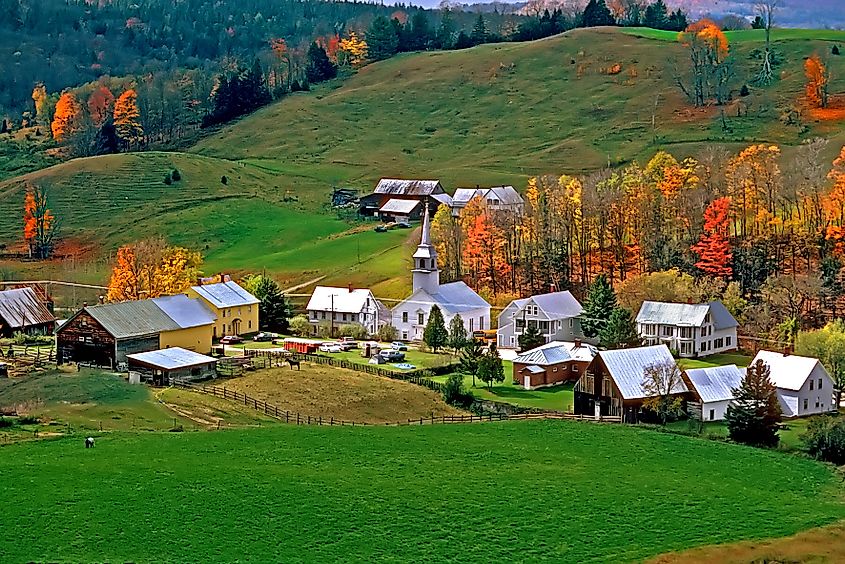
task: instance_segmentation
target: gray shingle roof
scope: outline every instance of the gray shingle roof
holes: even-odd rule
[[[232,281],[191,287],[195,292],[217,308],[232,307],[257,304],[260,301],[236,283]]]
[[[0,318],[11,328],[20,328],[52,322],[56,319],[39,299],[31,287],[0,291]]]
[[[744,372],[735,365],[722,366],[692,369],[687,370],[686,374],[695,390],[701,398],[702,402],[712,402],[730,400],[734,399],[733,389],[739,387],[744,376]]]
[[[716,330],[721,330],[739,325],[720,301],[701,304],[689,304],[648,301],[644,301],[636,319],[637,323],[652,324],[660,324],[678,326],[688,326],[699,327],[703,325],[707,313],[711,313],[713,324]]]
[[[478,294],[462,281],[440,285],[437,293],[431,296],[439,306],[451,313],[459,313],[473,310],[481,308],[490,308],[490,304],[482,298]]]
[[[406,195],[425,196],[443,192],[443,189],[438,180],[409,180],[384,178],[379,181],[373,193],[380,194],[389,194]]]
[[[128,359],[152,366],[169,370],[192,367],[212,363],[217,364],[218,359],[178,347],[170,348],[126,355]]]
[[[646,368],[652,365],[666,363],[676,363],[671,353],[665,345],[652,346],[606,351],[601,351],[597,354],[602,360],[624,399],[637,399],[649,397],[643,386]],[[686,386],[680,378],[678,383],[673,388],[673,393],[681,393],[689,391]]]
[[[453,204],[462,207],[476,196],[480,196],[485,199],[498,199],[501,205],[516,205],[524,203],[522,196],[511,186],[495,186],[493,187],[465,188],[458,188],[453,197]]]

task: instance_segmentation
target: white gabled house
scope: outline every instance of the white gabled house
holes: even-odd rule
[[[519,337],[530,327],[538,327],[546,342],[583,340],[583,335],[578,317],[583,311],[581,304],[575,299],[569,291],[564,291],[537,295],[512,301],[498,317],[497,346],[501,348],[519,348]]]
[[[720,301],[700,304],[690,304],[644,301],[636,319],[639,334],[647,345],[665,344],[681,357],[702,357],[737,349],[737,322]]]
[[[777,388],[783,417],[793,417],[820,414],[836,410],[835,402],[834,383],[819,359],[769,351],[759,351],[752,362],[752,366],[760,359],[770,367],[770,379]]]
[[[739,368],[735,365],[722,366],[692,369],[686,370],[684,374],[687,385],[693,395],[695,401],[701,404],[701,420],[706,421],[715,421],[724,419],[728,407],[735,398],[734,390],[740,386],[745,374],[745,370]]]
[[[426,205],[423,220],[421,242],[413,256],[414,266],[412,271],[413,283],[413,293],[392,309],[392,323],[402,340],[421,340],[433,306],[437,304],[443,315],[447,327],[454,316],[460,315],[467,332],[490,329],[490,305],[465,283],[461,281],[444,284],[440,284],[440,273],[437,263],[437,253],[431,242],[429,212]]]
[[[458,216],[471,200],[477,197],[482,198],[486,203],[489,209],[496,211],[506,211],[518,214],[521,214],[524,208],[524,199],[513,186],[505,186],[483,187],[476,186],[476,188],[458,188],[452,198],[452,212],[454,216]]]
[[[324,321],[330,323],[337,327],[355,323],[363,325],[371,335],[377,333],[380,327],[390,322],[390,314],[388,309],[374,297],[370,289],[363,289],[317,286],[313,292],[306,308],[308,319],[315,327]]]

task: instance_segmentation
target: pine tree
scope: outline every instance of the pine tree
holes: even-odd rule
[[[456,314],[450,322],[449,329],[448,346],[457,351],[463,348],[467,343],[467,332],[463,320],[459,314]]]
[[[137,102],[137,92],[133,89],[128,89],[116,100],[113,115],[113,122],[116,134],[118,138],[127,148],[141,141],[143,137],[143,128],[140,121],[140,113]]]
[[[474,379],[477,375],[480,361],[483,355],[481,344],[477,339],[469,339],[461,351],[460,360],[460,366],[459,371],[463,374],[472,376],[473,380],[473,388],[476,384]]]
[[[287,332],[289,325],[289,320],[292,315],[291,306],[277,282],[266,275],[262,275],[255,286],[255,297],[259,299],[259,329],[275,332]]]
[[[644,16],[643,25],[654,29],[665,29],[668,24],[668,8],[663,0],[657,0],[646,7]]]
[[[520,348],[520,352],[524,352],[541,346],[545,344],[545,338],[538,327],[530,323],[529,325],[518,338],[518,343]]]
[[[488,385],[489,390],[494,382],[499,383],[504,382],[504,370],[502,361],[499,355],[495,343],[493,343],[479,361],[477,374],[479,378]]]
[[[615,349],[639,346],[642,342],[638,332],[636,322],[630,310],[620,307],[613,310],[608,322],[599,334],[600,345],[605,348],[610,349]]]
[[[418,10],[413,15],[408,25],[410,30],[409,39],[409,49],[415,51],[424,50],[428,48],[432,38],[432,33],[429,24],[427,13],[423,10]]]
[[[454,44],[455,26],[451,11],[447,8],[442,11],[441,21],[434,38],[434,48],[447,50],[452,49]]]
[[[375,18],[366,32],[366,42],[368,46],[368,51],[370,59],[377,61],[389,58],[397,53],[399,40],[394,27],[386,17],[380,15]]]
[[[488,38],[488,32],[486,24],[482,14],[479,14],[469,37],[470,41],[473,46],[482,44],[486,42]]]
[[[449,336],[441,310],[438,305],[433,305],[430,311],[428,322],[424,330],[423,339],[426,344],[436,353],[447,344]]]
[[[337,67],[332,63],[323,47],[316,42],[312,42],[308,51],[308,62],[306,68],[306,76],[309,82],[314,84],[335,78],[337,75]]]
[[[585,305],[583,311],[581,325],[585,335],[590,338],[598,336],[601,331],[606,325],[617,306],[617,298],[605,274],[600,274],[590,287]]]
[[[781,411],[776,388],[770,379],[770,367],[761,360],[748,368],[739,388],[734,391],[734,400],[727,409],[726,420],[730,438],[737,442],[751,445],[773,447],[779,443],[778,428],[781,418]]]
[[[617,25],[614,18],[606,4],[605,0],[590,0],[586,6],[581,17],[580,27],[612,26]]]

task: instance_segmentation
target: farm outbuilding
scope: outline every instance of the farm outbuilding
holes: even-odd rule
[[[20,288],[0,291],[0,336],[9,337],[18,331],[30,335],[49,335],[54,331],[56,319],[31,287]]]
[[[130,375],[134,373],[140,374],[140,380],[152,381],[153,385],[170,385],[174,379],[189,380],[200,380],[216,376],[216,367],[218,359],[178,347],[171,348],[163,349],[127,355],[128,364]]]
[[[305,354],[312,354],[317,352],[322,342],[317,340],[298,338],[286,338],[284,341],[284,347],[287,351]]]
[[[523,353],[513,359],[513,381],[522,385],[526,389],[535,389],[564,383],[568,381],[577,381],[599,351],[596,348],[580,341],[568,342],[554,341]]]
[[[736,365],[721,366],[691,369],[685,372],[685,381],[693,396],[694,401],[701,405],[701,419],[705,421],[723,420],[730,404],[735,398],[734,390],[740,386],[744,376],[744,370],[739,369]]]

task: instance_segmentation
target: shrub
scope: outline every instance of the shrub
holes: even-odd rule
[[[832,54],[836,56],[838,56],[842,53],[840,53],[840,49],[838,45],[834,45],[832,49]]]
[[[386,324],[379,328],[377,335],[379,340],[383,342],[390,342],[395,341],[398,337],[398,330],[394,326],[390,324]]]
[[[332,338],[332,330],[331,332],[332,327],[330,322],[326,320],[318,322],[317,329],[317,335],[321,338]]]
[[[221,182],[223,185],[227,185],[228,184],[228,180],[227,176],[223,175],[221,178]]]
[[[174,182],[177,182],[181,180],[181,175],[178,169],[174,169],[171,173],[171,177]]]
[[[27,341],[27,335],[22,332],[18,331],[13,334],[12,341],[15,345],[25,345]]]
[[[14,425],[14,421],[12,419],[8,419],[3,417],[0,417],[0,428],[6,428],[11,427]]]
[[[25,416],[23,416],[19,417],[18,422],[18,423],[22,425],[33,424],[37,424],[39,421],[37,417],[29,415]]]
[[[447,381],[442,390],[443,399],[448,404],[460,407],[467,407],[472,403],[473,399],[472,395],[465,392],[463,386],[463,375],[459,373],[453,373],[448,377]]]
[[[814,418],[810,421],[807,430],[801,437],[804,446],[808,453],[815,458],[839,465],[845,464],[845,418],[823,416]]]
[[[750,91],[748,86],[746,85],[748,84],[743,84],[743,85],[740,91],[740,96],[745,97],[749,96],[750,95]]]
[[[164,178],[164,184],[166,185],[170,185],[172,184],[172,180],[171,175],[170,173],[167,173]]]
[[[343,325],[339,328],[338,334],[343,337],[350,337],[357,340],[364,340],[369,338],[369,333],[365,327],[358,323],[354,323]]]
[[[290,319],[289,324],[289,329],[294,335],[301,336],[306,336],[311,334],[312,330],[312,326],[306,315],[297,315]]]

